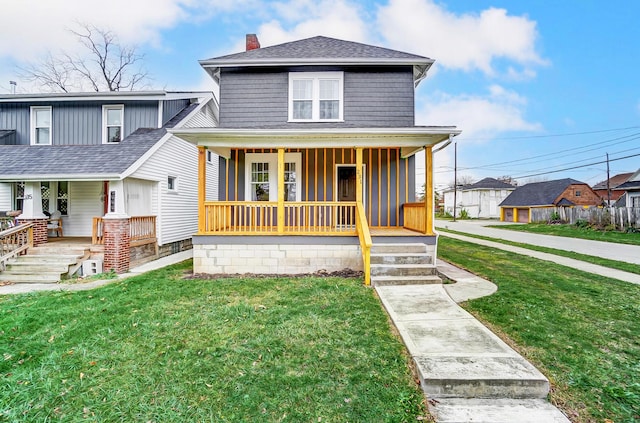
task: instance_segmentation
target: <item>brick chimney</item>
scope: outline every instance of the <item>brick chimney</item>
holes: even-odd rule
[[[246,51],[248,51],[260,48],[260,44],[256,34],[246,34]]]

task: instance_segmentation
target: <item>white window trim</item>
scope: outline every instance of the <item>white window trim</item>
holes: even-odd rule
[[[52,106],[30,106],[30,145],[51,145],[52,143],[53,127]],[[50,121],[49,130],[49,142],[46,144],[38,144],[36,141],[36,112],[40,110],[47,110],[49,113],[49,123]]]
[[[289,122],[340,122],[344,121],[343,115],[344,107],[344,72],[338,71],[332,72],[289,72],[289,79],[288,102],[288,118]],[[323,79],[329,79],[333,80],[338,79],[339,83],[339,117],[336,119],[319,119],[320,110],[319,87],[319,81]],[[293,80],[309,79],[313,81],[312,98],[312,119],[293,119]]]
[[[179,186],[178,185],[178,177],[174,175],[167,175],[167,191],[170,193],[177,193],[178,191]],[[169,179],[173,179],[173,188],[170,188],[169,185]]]
[[[278,201],[278,177],[277,164],[278,153],[245,153],[245,201],[251,201],[251,173],[252,163],[269,163],[269,201]],[[294,153],[285,153],[285,163],[295,163],[296,171],[296,201],[301,201],[302,189],[302,156],[300,152]]]
[[[102,144],[117,144],[117,142],[109,142],[107,134],[107,114],[108,110],[121,110],[122,116],[122,124],[120,125],[121,131],[121,142],[124,137],[124,104],[111,104],[107,105],[102,105]]]

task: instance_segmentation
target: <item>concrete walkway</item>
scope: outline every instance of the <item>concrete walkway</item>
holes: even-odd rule
[[[449,221],[441,220],[436,220],[435,226],[474,235],[479,235],[499,239],[568,251],[619,261],[640,265],[640,246],[563,237],[557,236],[538,234],[486,227],[486,225],[500,225],[502,222],[482,220]]]
[[[440,231],[440,235],[446,237],[486,246],[528,256],[555,263],[587,272],[635,284],[640,284],[640,274],[636,274],[593,264],[583,261],[547,253],[532,250],[500,243],[499,240],[492,241]]]
[[[126,273],[120,275],[116,278],[110,279],[106,279],[70,284],[61,283],[57,284],[35,284],[31,283],[0,286],[0,295],[11,294],[19,294],[40,291],[82,291],[92,289],[133,276],[135,276],[149,271],[158,269],[187,260],[192,258],[192,250],[188,250],[158,259],[131,269]]]
[[[430,411],[438,423],[469,422],[570,422],[565,416],[545,399],[549,390],[549,382],[542,374],[500,339],[454,302],[489,295],[496,291],[496,286],[490,282],[441,261],[438,267],[439,272],[458,283],[446,285],[381,286],[375,288],[384,306],[392,319],[417,367],[423,389],[429,400]]]

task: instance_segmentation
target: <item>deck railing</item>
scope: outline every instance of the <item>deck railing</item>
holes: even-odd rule
[[[6,268],[6,263],[9,259],[18,255],[29,248],[33,246],[33,225],[29,223],[30,224],[22,224],[0,232],[0,271],[4,271]]]
[[[365,285],[370,285],[371,278],[370,259],[370,254],[372,245],[372,241],[364,209],[362,203],[357,203],[356,210],[356,227],[362,251]]]
[[[156,229],[156,216],[134,216],[129,218],[130,222],[130,246],[138,246],[147,244],[157,242]],[[98,245],[104,244],[104,221],[103,217],[93,217],[92,243]]]
[[[231,235],[245,235],[278,234],[277,202],[214,201],[205,203],[205,226],[200,232],[204,234]],[[294,235],[356,235],[356,202],[286,202],[284,208],[284,220],[281,234]]]
[[[426,233],[426,212],[424,203],[406,203],[403,205],[404,215],[404,228],[420,232],[421,233]]]

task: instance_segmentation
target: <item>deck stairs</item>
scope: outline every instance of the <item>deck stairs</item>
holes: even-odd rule
[[[437,272],[433,257],[427,250],[427,246],[422,243],[375,243],[372,247],[370,256],[371,286],[440,284],[442,281]]]
[[[90,257],[90,249],[81,245],[66,246],[58,244],[49,245],[45,244],[41,246],[29,248],[26,255],[20,255],[8,261],[6,270],[0,273],[0,283],[36,283],[40,284],[47,283],[57,283],[75,274],[82,265],[82,262]]]

